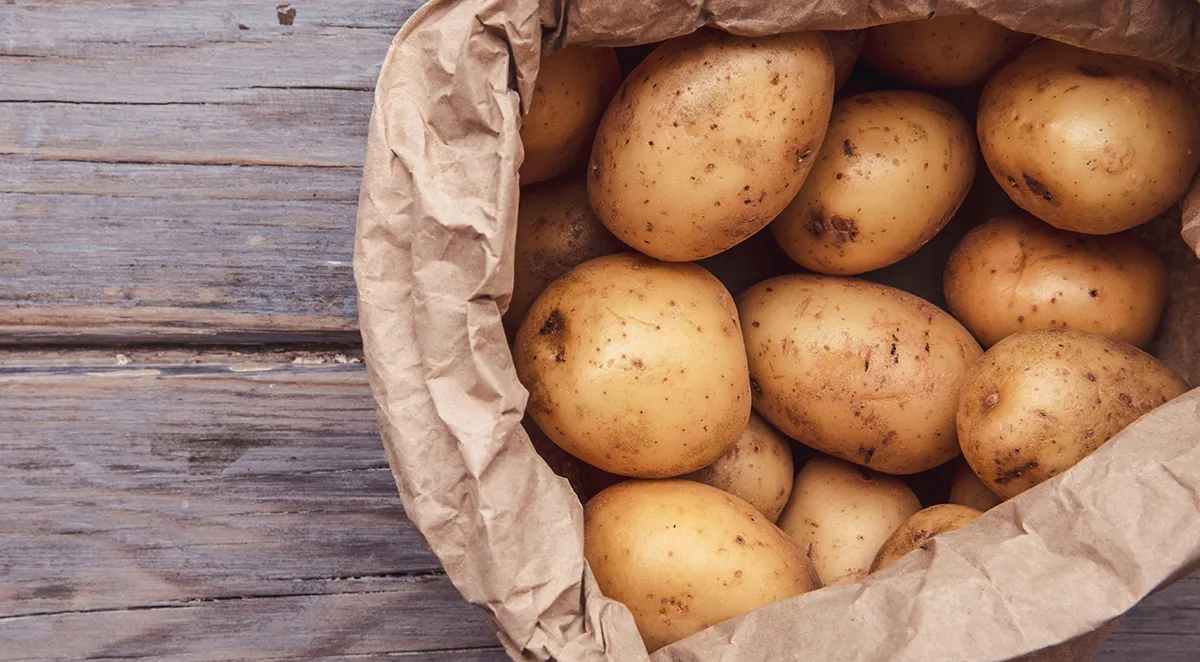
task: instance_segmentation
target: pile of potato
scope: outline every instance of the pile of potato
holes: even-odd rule
[[[651,651],[758,606],[828,585],[857,581],[986,510],[1070,468],[1138,417],[1188,389],[1171,370],[1141,350],[1152,338],[1167,299],[1167,273],[1158,254],[1126,232],[1177,204],[1200,166],[1200,114],[1181,78],[1167,67],[1021,35],[978,18],[953,16],[842,33],[809,32],[750,38],[705,29],[660,44],[625,76],[614,49],[569,47],[544,59],[521,135],[525,145],[512,303],[505,317],[518,375],[529,392],[528,415],[556,445],[590,466],[606,487],[587,499],[584,552],[604,594],[628,605]],[[960,209],[982,163],[1021,212],[977,220],[944,266],[945,310],[910,293],[856,276],[896,264],[934,238]],[[764,240],[795,261],[788,273],[757,281]],[[931,475],[942,476],[950,503],[922,503],[913,487]],[[838,96],[852,69],[886,80],[885,88]],[[740,252],[723,270],[737,297],[699,261]]]

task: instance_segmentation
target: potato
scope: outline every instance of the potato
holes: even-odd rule
[[[921,508],[919,500],[901,479],[883,475],[827,456],[817,456],[807,462],[796,477],[792,495],[779,520],[779,526],[806,551],[824,585],[853,583],[866,576],[878,550],[891,533]]]
[[[1032,36],[1012,31],[979,16],[951,15],[928,19],[880,25],[868,29],[862,57],[876,70],[913,85],[936,88],[967,86],[982,82],[1003,61],[1030,42]]]
[[[959,460],[951,481],[948,502],[954,504],[965,506],[981,511],[986,511],[999,504],[1003,501],[983,483],[964,460]]]
[[[1000,497],[1008,499],[1070,468],[1143,414],[1187,391],[1187,384],[1154,358],[1130,345],[1081,331],[1044,329],[1019,333],[1005,338],[992,347],[971,370],[962,386],[957,416],[958,433],[964,457],[981,480]]]
[[[977,127],[983,156],[992,174],[1018,206],[1057,228],[1090,234],[1113,234],[1151,220],[1181,199],[1200,165],[1200,109],[1178,76],[1165,66],[1127,57],[1095,53],[1045,39],[1034,44],[990,79],[980,100]]]
[[[789,440],[752,412],[747,426],[733,447],[713,464],[685,477],[723,490],[748,502],[772,522],[776,521],[791,493],[794,474],[793,460]]]
[[[629,75],[603,117],[590,158],[589,195],[598,217],[618,238],[641,252],[663,260],[690,261],[714,255],[748,238],[768,224],[798,192],[824,136],[833,97],[833,60],[826,40],[818,31],[747,38],[707,28],[663,43]]]
[[[657,478],[683,475],[711,464],[731,448],[748,424],[750,401],[746,356],[732,297],[716,278],[697,265],[663,263],[635,253],[604,256],[584,263],[551,284],[534,303],[518,331],[514,346],[516,373],[529,392],[528,411],[551,440],[576,457],[603,470],[620,475]]]
[[[801,594],[820,586],[811,564],[794,542],[747,503],[713,487],[685,480],[630,481],[608,488],[587,503],[584,515],[584,553],[603,594],[628,606],[648,649],[652,651],[713,625],[775,601]]]
[[[980,510],[956,504],[939,504],[924,509],[916,513],[893,532],[880,548],[872,564],[870,572],[876,572],[889,566],[908,553],[922,547],[932,538],[943,533],[959,529],[972,521],[982,514]]]
[[[629,250],[599,222],[591,208],[587,197],[585,176],[579,172],[521,188],[515,248],[513,293],[510,305],[503,317],[504,326],[510,335],[514,333],[535,299],[551,282],[581,263],[600,256]]]
[[[1013,333],[1040,328],[1069,328],[1097,333],[1122,342],[1143,346],[1152,339],[1167,300],[1168,274],[1159,256],[1131,235],[1091,236],[1057,230],[1023,213],[994,219],[970,232],[957,246],[947,264],[943,282],[949,310],[986,347]]]
[[[823,32],[829,44],[834,62],[835,78],[835,91],[839,90],[845,85],[851,74],[862,50],[866,34],[865,30],[832,30]]]
[[[967,119],[950,104],[927,93],[907,91],[870,92],[843,99],[834,106],[828,132],[811,172],[796,197],[769,227],[782,248],[794,261],[815,272],[844,275],[857,274],[893,264],[916,251],[943,228],[964,200],[974,180],[977,159],[973,132]]]
[[[954,428],[959,383],[982,350],[966,330],[941,309],[900,290],[856,279],[805,275],[787,275],[763,281],[743,294],[738,304],[749,362],[755,409],[780,431],[820,451],[890,474],[912,474],[940,465],[959,454]]]
[[[536,183],[564,173],[585,161],[602,114],[621,82],[621,71],[614,49],[577,46],[569,46],[542,59],[529,109],[523,120],[520,135],[526,156],[520,167],[519,176],[522,185]]]

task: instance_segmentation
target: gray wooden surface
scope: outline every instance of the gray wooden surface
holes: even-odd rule
[[[0,14],[0,659],[363,659],[486,661],[505,659],[481,611],[462,602],[401,510],[377,434],[356,339],[351,244],[371,88],[389,41],[420,0],[346,0],[284,4],[230,0],[6,0]],[[1200,579],[1188,577],[1145,601],[1123,620],[1099,660],[1196,660],[1200,646]]]

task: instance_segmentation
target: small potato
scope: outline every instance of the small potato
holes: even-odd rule
[[[521,188],[515,248],[513,294],[509,308],[502,318],[508,334],[513,335],[536,297],[554,280],[585,261],[604,255],[629,250],[598,221],[587,198],[586,183],[583,171]]]
[[[843,99],[834,106],[830,126],[811,172],[796,196],[770,227],[781,247],[794,261],[815,272],[842,275],[859,274],[898,262],[920,248],[944,227],[964,200],[974,180],[977,161],[974,136],[969,121],[950,104],[927,93],[907,91],[870,92]]]
[[[584,553],[603,594],[628,606],[646,646],[651,652],[703,629],[775,601],[805,593],[821,586],[811,564],[794,542],[747,503],[713,487],[685,480],[646,481],[633,480],[608,488],[587,503],[584,515]]]
[[[750,503],[772,522],[777,520],[791,493],[794,474],[793,459],[788,440],[752,411],[747,427],[735,445],[712,465],[684,477],[721,489]]]
[[[959,529],[980,516],[982,512],[974,508],[953,504],[939,504],[919,511],[893,532],[880,548],[870,569],[872,573],[886,568],[908,553],[922,547],[930,539],[938,535]]]
[[[911,474],[930,469],[955,457],[959,452],[954,428],[959,384],[982,350],[966,330],[940,308],[900,290],[856,279],[805,275],[787,275],[763,281],[743,294],[738,304],[748,357],[755,409],[780,431],[822,452],[890,474]]]
[[[1015,32],[978,16],[952,15],[929,19],[887,24],[868,29],[862,57],[876,70],[916,86],[936,88],[967,86],[982,82],[999,64],[1031,41],[1033,36]]]
[[[981,511],[986,511],[1004,501],[999,497],[978,478],[965,460],[959,460],[951,481],[948,502],[954,504],[965,506]]]
[[[1183,197],[1200,164],[1200,111],[1197,103],[1178,76],[1168,67],[1133,58],[1091,52],[1045,39],[1034,44],[990,79],[980,100],[977,127],[982,154],[992,174],[1017,205],[1057,228],[1089,234],[1113,234],[1153,219]]]
[[[958,433],[964,457],[978,477],[997,495],[1006,500],[1070,468],[1139,417],[1188,390],[1187,384],[1154,358],[1132,346],[1093,334],[1070,330],[1035,330],[1009,336],[992,347],[972,368],[961,389],[957,418]]]
[[[621,72],[614,48],[569,46],[542,59],[529,109],[523,120],[520,134],[525,152],[524,161],[520,167],[519,176],[522,186],[543,181],[564,173],[585,161],[602,114],[621,82]]]
[[[683,475],[711,464],[731,448],[748,424],[750,401],[746,356],[732,297],[716,278],[697,265],[663,263],[634,253],[605,256],[584,263],[552,283],[536,300],[517,332],[513,355],[518,376],[529,392],[528,411],[551,440],[576,457],[603,470],[620,475],[657,478]]]
[[[945,295],[950,311],[986,347],[1013,333],[1040,328],[1069,328],[1097,333],[1124,342],[1144,347],[1153,337],[1167,299],[1168,275],[1160,256],[1131,235],[1091,236],[1058,230],[1023,213],[994,219],[973,230],[958,244],[946,266],[944,278]]]
[[[766,226],[785,207],[801,186],[824,136],[832,103],[834,78],[833,60],[826,40],[818,31],[759,37],[739,37],[708,28],[665,42],[631,72],[604,115],[591,154],[588,187],[593,207],[604,224],[620,239],[641,252],[666,261],[691,261],[717,254],[741,242]]]
[[[866,30],[836,30],[823,32],[828,42],[833,56],[835,75],[835,91],[840,89],[845,85],[851,74],[862,50],[866,34]]]
[[[893,531],[921,509],[919,500],[901,479],[876,473],[831,457],[817,456],[807,462],[796,477],[792,495],[779,520],[779,527],[797,542],[810,558],[823,584],[830,585],[853,583],[866,576],[880,547]]]

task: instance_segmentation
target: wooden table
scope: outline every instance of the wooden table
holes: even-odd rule
[[[503,660],[483,612],[463,603],[401,510],[379,441],[358,345],[351,265],[353,226],[372,89],[387,45],[418,0],[343,0],[282,5],[234,0],[8,0],[0,5],[0,636],[0,658],[340,659],[385,654],[411,660]],[[1105,660],[1194,660],[1200,647],[1200,583],[1191,577],[1148,599],[1127,617],[1100,657]]]

